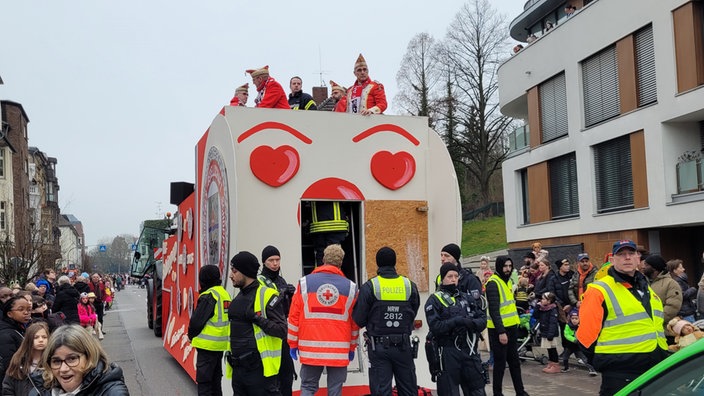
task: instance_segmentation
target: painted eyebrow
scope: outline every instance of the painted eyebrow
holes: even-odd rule
[[[257,133],[267,129],[276,129],[285,131],[289,133],[303,142],[307,144],[311,144],[312,140],[308,137],[299,131],[285,124],[277,122],[268,121],[258,124],[244,132],[238,136],[237,142],[240,143],[251,136]]]
[[[412,135],[408,131],[401,127],[397,125],[391,124],[381,124],[374,127],[368,129],[364,131],[353,137],[352,141],[356,143],[376,133],[383,132],[393,132],[398,134],[404,137],[410,141],[413,145],[419,146],[420,142]]]

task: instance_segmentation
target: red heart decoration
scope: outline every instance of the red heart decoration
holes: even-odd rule
[[[388,151],[379,151],[372,158],[370,166],[372,175],[380,184],[389,189],[394,190],[401,188],[411,180],[415,173],[415,161],[410,153],[403,151],[393,154]]]
[[[297,173],[300,164],[298,152],[292,146],[285,145],[274,149],[270,146],[262,145],[253,150],[250,156],[250,168],[253,174],[262,182],[273,187],[278,187],[286,183]]]

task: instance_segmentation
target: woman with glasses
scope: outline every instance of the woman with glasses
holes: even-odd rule
[[[124,382],[122,369],[114,363],[109,363],[105,352],[98,341],[84,328],[76,324],[61,326],[51,334],[42,362],[43,370],[40,378],[38,373],[32,375],[32,379],[35,383],[40,382],[44,386],[40,390],[40,394],[48,396],[61,394],[82,395],[115,396],[130,395]]]
[[[13,356],[20,346],[23,340],[23,336],[27,325],[31,319],[32,306],[30,302],[23,297],[14,296],[4,303],[3,308],[4,315],[0,323],[0,363],[3,380],[7,367]]]

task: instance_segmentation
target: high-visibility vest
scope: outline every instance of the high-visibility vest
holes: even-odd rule
[[[258,280],[260,285],[268,287],[273,289],[278,292],[278,288],[276,284],[269,278],[261,274],[257,277]]]
[[[206,323],[202,331],[195,337],[191,341],[191,345],[196,348],[212,351],[228,351],[230,348],[230,327],[228,313],[228,307],[231,297],[227,291],[221,286],[217,285],[206,290],[200,295],[209,294],[215,299],[214,313]]]
[[[413,322],[415,318],[415,313],[411,307],[410,300],[412,289],[411,282],[408,278],[399,275],[394,278],[386,278],[379,276],[370,279],[372,287],[373,293],[376,299],[372,305],[369,312],[369,320],[367,324],[367,328],[372,336],[378,336],[398,334],[409,334],[413,329]]]
[[[600,354],[645,353],[654,351],[658,347],[664,350],[668,349],[664,331],[664,314],[662,302],[653,290],[649,287],[651,313],[646,312],[643,306],[627,288],[616,281],[609,275],[588,285],[588,288],[596,288],[602,293],[607,311],[595,349],[595,353]]]
[[[509,279],[508,284],[496,274],[493,274],[488,280],[487,282],[495,282],[499,292],[500,301],[499,310],[499,314],[502,320],[503,326],[511,326],[520,324],[520,319],[517,310],[512,290],[512,283]],[[489,310],[489,306],[487,306],[487,328],[496,328],[491,318]]]
[[[347,221],[341,217],[340,203],[336,201],[330,202],[332,205],[332,212],[333,218],[326,220],[318,220],[317,203],[312,201],[312,221],[310,227],[310,233],[344,231],[348,231],[349,226]]]
[[[456,303],[455,297],[454,297],[443,291],[438,291],[434,293],[434,295],[444,307],[450,307],[455,305]]]
[[[253,323],[254,335],[263,366],[263,376],[270,377],[278,374],[280,368],[281,362],[282,339],[277,337],[271,336],[265,333],[260,327]],[[254,303],[254,313],[261,312],[261,316],[266,318],[266,311],[265,307],[274,296],[278,296],[278,291],[260,284],[258,288]]]

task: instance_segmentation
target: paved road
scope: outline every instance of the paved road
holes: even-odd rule
[[[136,286],[129,287],[117,293],[112,310],[106,312],[104,324],[107,333],[102,343],[110,358],[123,368],[126,383],[130,392],[131,396],[164,395],[197,395],[197,387],[188,375],[163,347],[161,338],[155,337],[152,330],[148,329],[146,322],[146,289],[140,289]]]
[[[600,376],[594,377],[589,376],[586,370],[579,368],[572,368],[568,373],[550,374],[546,374],[542,372],[543,365],[535,361],[524,361],[522,365],[522,376],[526,390],[531,396],[562,396],[566,395],[573,396],[591,396],[598,395],[601,381]],[[506,396],[515,395],[512,384],[508,368],[505,370],[503,392]],[[486,387],[487,395],[492,395],[491,384]]]
[[[105,328],[108,333],[103,341],[103,345],[108,353],[111,361],[115,361],[123,368],[126,382],[132,396],[151,395],[197,395],[196,385],[171,356],[162,348],[162,340],[154,336],[152,331],[146,327],[146,291],[135,286],[130,287],[117,293],[113,308],[105,317]],[[524,361],[522,365],[522,376],[528,393],[532,395],[545,396],[592,396],[598,394],[601,377],[589,377],[585,369],[575,368],[568,373],[552,374],[545,374],[541,371],[544,366],[535,361]],[[508,370],[506,370],[504,381],[504,394],[508,396],[515,395]],[[486,387],[487,395],[491,395],[491,384]],[[224,387],[225,394],[231,394],[231,389]]]

